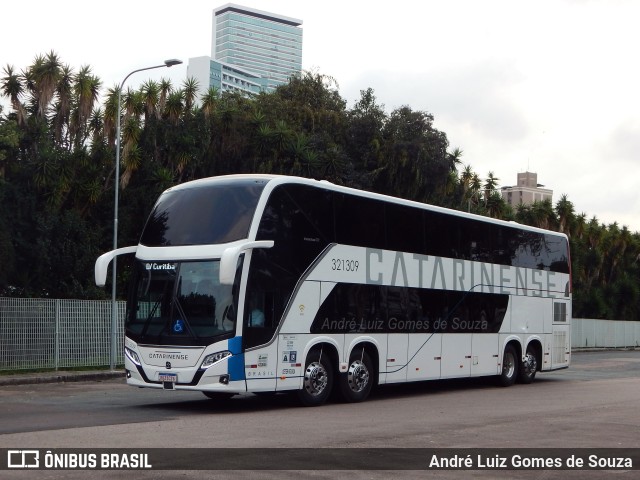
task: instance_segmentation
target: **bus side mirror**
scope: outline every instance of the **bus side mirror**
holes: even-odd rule
[[[129,247],[125,247],[110,251],[102,255],[96,260],[94,270],[95,282],[97,286],[104,286],[106,282],[106,278],[109,264],[114,257],[124,254],[135,253],[138,247],[136,246],[131,246]]]
[[[237,264],[240,254],[246,250],[257,248],[271,248],[274,244],[274,240],[264,240],[262,241],[250,241],[225,249],[222,254],[220,264],[220,269],[219,273],[220,277],[220,283],[226,285],[233,285],[235,278]]]

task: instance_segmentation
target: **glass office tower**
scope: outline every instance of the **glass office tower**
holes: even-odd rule
[[[266,89],[270,90],[283,83],[287,82],[289,77],[300,72],[302,67],[302,21],[292,18],[234,4],[227,4],[213,10],[212,60],[238,67],[242,70],[259,75],[266,83]]]

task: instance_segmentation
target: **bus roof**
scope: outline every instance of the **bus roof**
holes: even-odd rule
[[[165,192],[202,187],[222,183],[253,179],[257,181],[266,182],[265,193],[270,193],[276,186],[286,184],[300,184],[332,191],[409,206],[473,220],[500,225],[512,228],[567,237],[564,233],[544,229],[523,224],[513,221],[508,221],[452,209],[378,193],[338,185],[326,180],[318,180],[294,176],[267,174],[233,174],[220,176],[203,178],[183,183],[169,188]]]

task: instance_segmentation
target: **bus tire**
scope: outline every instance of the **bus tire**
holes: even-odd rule
[[[321,350],[313,350],[308,354],[305,365],[302,389],[298,391],[298,396],[301,402],[305,406],[319,406],[325,403],[330,396],[334,380],[334,373],[331,365],[329,356]]]
[[[511,345],[507,345],[504,351],[502,365],[502,370],[499,376],[499,384],[505,388],[514,384],[517,378],[519,369],[519,362],[515,348]]]
[[[525,357],[520,366],[520,371],[518,377],[518,381],[524,384],[528,384],[532,383],[535,377],[537,370],[538,364],[536,352],[532,346],[528,346],[527,348]]]
[[[354,403],[364,401],[369,395],[372,389],[374,378],[373,379],[374,372],[371,359],[364,349],[356,349],[351,353],[347,372],[340,375],[340,390],[342,398],[347,402]]]

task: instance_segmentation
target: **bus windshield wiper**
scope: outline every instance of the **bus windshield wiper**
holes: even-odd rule
[[[145,336],[152,319],[157,309],[164,297],[163,293],[154,304],[149,314],[146,319],[141,332],[141,336]]]

